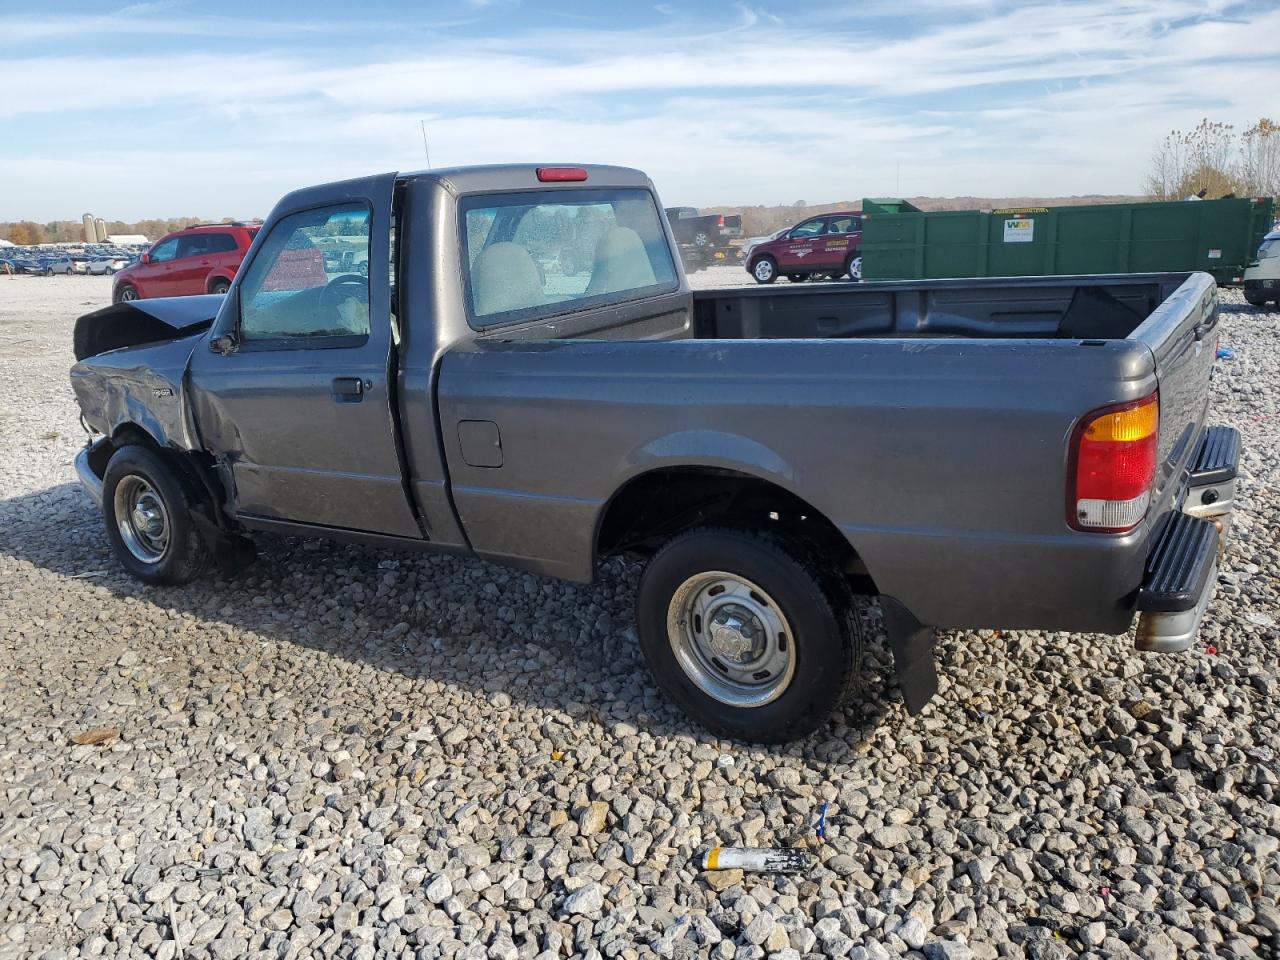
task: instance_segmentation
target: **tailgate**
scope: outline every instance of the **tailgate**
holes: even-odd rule
[[[1210,274],[1194,273],[1131,334],[1130,338],[1146,345],[1155,357],[1160,396],[1159,467],[1153,499],[1154,512],[1167,509],[1203,429],[1208,400],[1209,380],[1216,355],[1219,316],[1216,284]]]

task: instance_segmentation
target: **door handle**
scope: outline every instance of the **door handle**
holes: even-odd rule
[[[349,403],[362,401],[365,385],[361,378],[355,377],[339,377],[332,380],[332,398],[337,402],[344,402]]]

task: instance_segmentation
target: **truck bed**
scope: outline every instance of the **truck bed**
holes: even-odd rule
[[[751,288],[694,292],[693,337],[724,339],[771,339],[879,337],[960,337],[1038,339],[1118,339],[1127,337],[1188,279],[1187,273],[1086,278],[1050,277],[874,283]]]
[[[802,496],[840,529],[864,561],[879,591],[903,600],[923,622],[956,627],[989,626],[1120,632],[1129,624],[1148,542],[1179,496],[1177,486],[1203,427],[1217,316],[1215,284],[1205,273],[1145,276],[853,284],[697,292],[692,311],[577,320],[497,332],[443,358],[437,396],[445,423],[483,415],[501,423],[504,455],[523,466],[519,472],[470,467],[447,437],[453,497],[473,547],[482,555],[543,572],[585,580],[592,575],[594,528],[620,483],[672,464],[690,464],[766,479]],[[1160,469],[1147,522],[1125,535],[1075,532],[1066,523],[1069,436],[1086,411],[1147,396],[1160,390]],[[1110,609],[1075,601],[1109,593],[1117,599]],[[565,547],[548,557],[548,543]]]

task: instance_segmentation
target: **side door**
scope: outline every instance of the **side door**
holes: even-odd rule
[[[236,236],[229,232],[212,232],[208,234],[209,246],[207,260],[201,280],[207,290],[210,276],[215,273],[229,277],[233,277],[241,257]]]
[[[803,222],[795,227],[789,232],[780,248],[779,268],[782,273],[788,273],[800,271],[808,272],[814,269],[813,255],[815,250],[815,245],[821,238],[826,226],[826,217],[818,217]]]
[[[177,257],[172,268],[169,279],[172,285],[172,295],[179,296],[202,294],[206,292],[205,279],[212,266],[211,239],[213,235],[205,232],[180,236]]]
[[[181,237],[172,237],[157,244],[148,254],[147,263],[142,265],[142,273],[137,279],[141,290],[146,297],[161,297],[173,295],[173,274]]]
[[[860,222],[858,217],[848,214],[828,216],[826,229],[821,242],[815,251],[815,258],[823,268],[833,271],[842,271],[850,250],[856,247],[855,223]]]
[[[203,447],[230,469],[236,512],[247,524],[282,529],[301,524],[418,539],[424,537],[402,477],[400,443],[388,380],[392,355],[390,301],[390,237],[393,174],[294,192],[275,210],[228,293],[207,343],[195,349],[191,362],[191,402]],[[370,267],[368,277],[326,273],[317,238],[332,237],[367,251]]]

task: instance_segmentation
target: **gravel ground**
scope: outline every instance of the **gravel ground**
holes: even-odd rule
[[[0,278],[0,882],[0,958],[17,957],[599,956],[1042,957],[1280,957],[1280,793],[1277,788],[1277,470],[1280,463],[1280,315],[1253,310],[1227,292],[1222,341],[1236,356],[1218,363],[1213,419],[1240,427],[1247,446],[1234,534],[1197,651],[1165,658],[1134,653],[1131,636],[947,633],[940,644],[942,692],[919,718],[903,713],[882,644],[872,644],[865,697],[805,743],[764,749],[714,740],[682,721],[649,684],[630,628],[635,569],[613,563],[592,587],[566,585],[463,559],[387,553],[314,541],[263,540],[261,562],[235,579],[150,590],[124,576],[107,552],[99,517],[73,483],[70,461],[81,437],[66,375],[73,317],[106,301],[108,280],[96,278]],[[810,874],[783,878],[700,873],[690,861],[708,843],[811,843],[815,811],[829,801],[827,839]],[[104,727],[121,731],[105,745],[74,745],[73,736]]]

